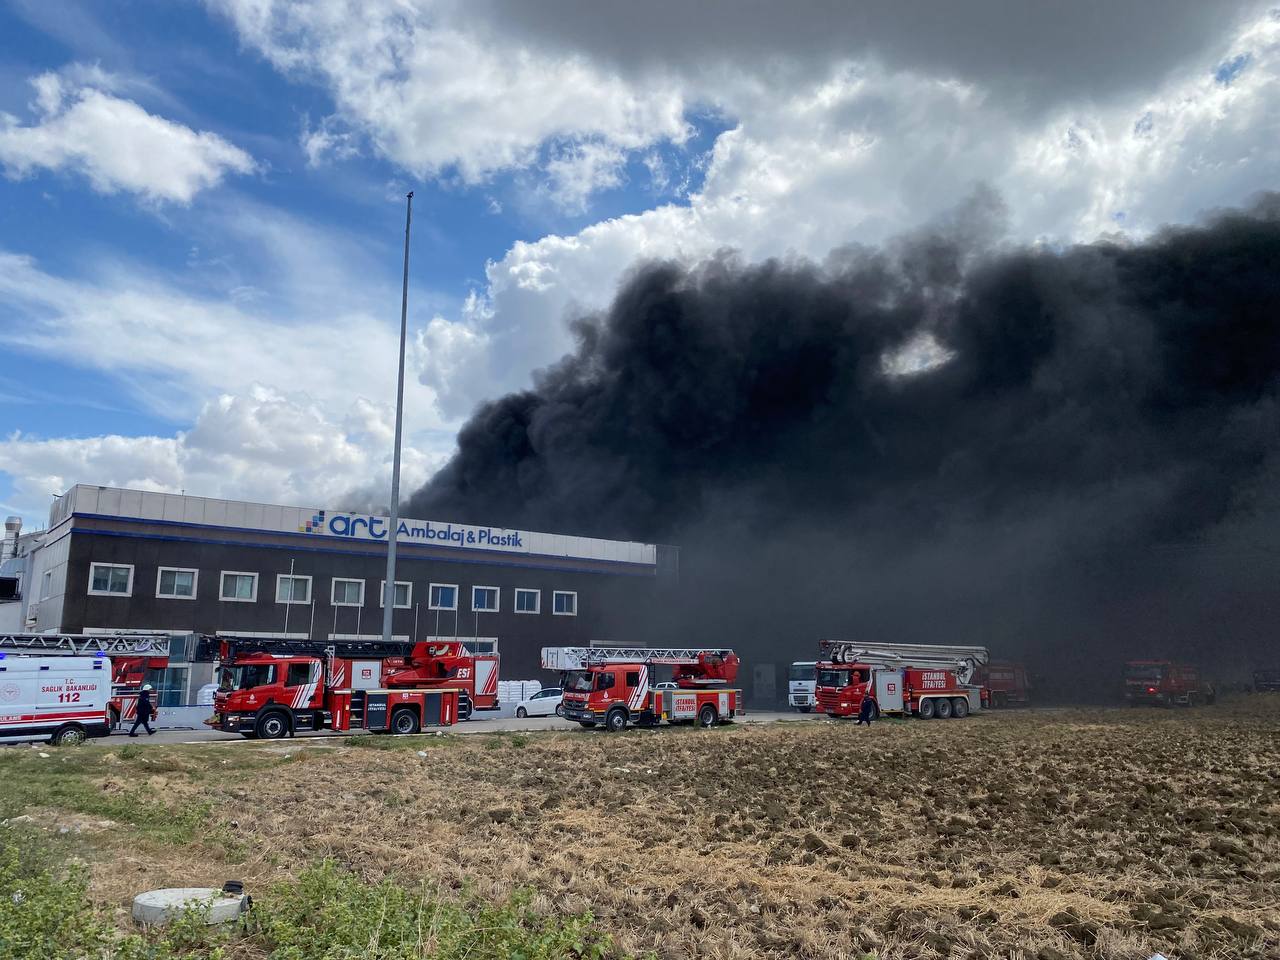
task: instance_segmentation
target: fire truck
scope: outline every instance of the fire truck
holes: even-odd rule
[[[1217,697],[1214,688],[1201,678],[1198,668],[1192,665],[1165,660],[1137,660],[1126,663],[1124,677],[1126,701],[1133,706],[1147,705],[1168,706],[1181,705],[1192,706],[1198,703],[1213,703]]]
[[[295,734],[298,730],[365,730],[411,735],[425,726],[447,726],[469,717],[476,704],[496,703],[497,653],[475,654],[460,640],[409,642],[372,640],[318,642],[276,639],[219,637],[220,684],[214,698],[214,714],[205,724],[249,738],[275,739]],[[476,661],[491,665],[493,693],[487,693],[488,674],[476,694]]]
[[[562,672],[563,716],[587,728],[602,724],[607,732],[621,731],[630,723],[651,728],[664,720],[670,723],[696,722],[705,728],[728,722],[743,713],[741,690],[728,686],[736,680],[740,660],[732,650],[721,648],[662,648],[611,646],[542,648],[541,661],[543,668]],[[673,683],[654,685],[653,666],[662,665],[673,667]]]
[[[25,734],[48,734],[54,743],[75,742],[90,736],[106,735],[125,718],[132,719],[146,669],[149,665],[168,666],[169,635],[120,633],[107,635],[50,634],[0,634],[0,661],[9,661],[0,665],[0,736],[16,737]],[[54,676],[62,678],[56,684],[46,679]]]
[[[980,667],[989,661],[986,647],[912,644],[873,644],[843,640],[821,640],[820,645],[822,656],[816,668],[816,706],[818,711],[842,718],[859,715],[864,697],[873,699],[872,718],[885,714],[898,714],[929,719],[963,718],[984,705],[984,689],[973,681]]]
[[[1030,702],[1029,694],[1030,686],[1025,666],[1017,662],[1001,660],[994,660],[979,668],[974,681],[989,691],[989,707],[996,708],[1027,706]]]

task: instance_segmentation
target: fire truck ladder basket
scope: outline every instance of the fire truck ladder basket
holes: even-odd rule
[[[90,656],[97,655],[110,656],[143,655],[158,657],[168,657],[170,650],[170,638],[168,634],[120,634],[89,635],[69,634],[0,634],[0,653],[16,652],[47,655]]]
[[[543,647],[541,653],[541,662],[544,669],[560,671],[579,670],[588,666],[612,662],[628,662],[685,665],[697,664],[699,656],[710,653],[728,656],[734,652],[728,648],[658,648],[631,646],[592,646],[588,647]]]

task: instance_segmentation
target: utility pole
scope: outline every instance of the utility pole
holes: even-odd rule
[[[397,531],[399,523],[399,491],[401,456],[405,357],[407,326],[407,299],[409,272],[409,252],[411,217],[413,192],[409,191],[406,198],[406,216],[401,317],[392,481],[388,538],[388,547],[384,601],[382,640],[387,643],[392,641],[393,625],[397,540]]]

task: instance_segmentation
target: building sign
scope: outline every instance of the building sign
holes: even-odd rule
[[[527,552],[530,535],[525,532],[500,528],[404,519],[399,521],[397,542],[470,547],[482,549]],[[378,516],[318,511],[299,528],[299,532],[363,540],[387,541],[389,528],[389,518]]]
[[[390,531],[389,518],[383,516],[216,499],[84,485],[78,485],[57,501],[51,513],[51,527],[72,514],[276,533],[281,532],[335,540],[387,542]],[[401,544],[538,556],[574,558],[655,566],[658,560],[656,545],[495,527],[405,518],[397,523],[396,542]]]

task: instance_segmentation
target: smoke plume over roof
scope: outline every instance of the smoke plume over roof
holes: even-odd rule
[[[606,313],[576,320],[577,351],[539,376],[534,389],[484,404],[460,434],[458,454],[409,504],[410,514],[680,544],[683,577],[675,624],[780,663],[812,657],[819,634],[883,640],[975,642],[1055,668],[1139,654],[1212,655],[1243,663],[1263,656],[1271,635],[1278,507],[1272,484],[1280,442],[1280,198],[1268,196],[1246,210],[1219,213],[1200,226],[1171,228],[1143,242],[1104,242],[1061,249],[991,250],[981,239],[989,197],[949,224],[880,249],[842,248],[823,262],[741,263],[729,252],[695,267],[657,261],[637,267]]]

